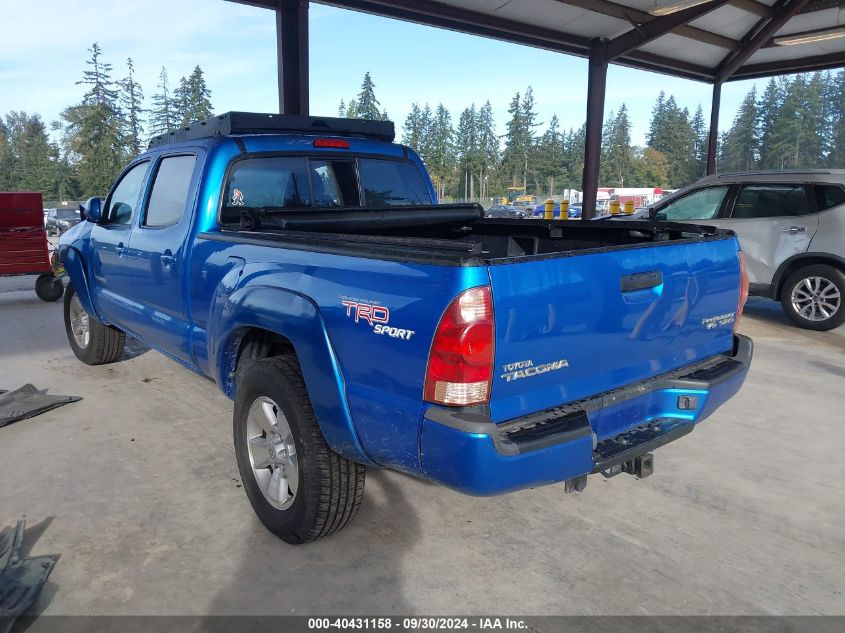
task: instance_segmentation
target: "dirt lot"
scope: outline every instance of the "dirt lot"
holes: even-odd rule
[[[26,516],[33,553],[62,555],[36,608],[48,614],[385,614],[436,613],[599,614],[845,614],[845,417],[841,400],[845,385],[845,327],[830,333],[808,333],[789,326],[776,305],[753,300],[741,329],[757,343],[754,367],[743,391],[693,434],[657,451],[655,475],[647,479],[592,477],[583,495],[565,495],[560,485],[488,499],[470,498],[400,474],[370,470],[364,504],[356,522],[336,536],[309,546],[289,547],[265,531],[255,518],[240,487],[231,441],[231,404],[211,383],[136,343],[118,364],[95,368],[80,364],[70,352],[63,329],[61,303],[43,304],[22,280],[0,280],[0,388],[13,389],[29,381],[54,393],[80,395],[84,400],[0,430],[0,525]]]

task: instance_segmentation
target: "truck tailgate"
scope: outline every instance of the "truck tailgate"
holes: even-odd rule
[[[722,237],[688,240],[540,257],[525,261],[493,261],[489,267],[496,327],[495,365],[490,409],[496,422],[582,399],[645,380],[731,349],[733,343],[732,330],[738,304],[740,271],[735,237]],[[612,430],[592,429],[601,438]]]

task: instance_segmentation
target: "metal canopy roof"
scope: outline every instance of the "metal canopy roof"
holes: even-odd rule
[[[598,47],[603,61],[714,83],[794,72],[820,70],[845,66],[845,37],[787,46],[774,44],[774,37],[810,32],[845,25],[845,0],[710,0],[691,7],[692,1],[668,0],[314,0],[319,3],[586,57]],[[283,0],[232,0],[241,3],[277,10]],[[654,11],[674,6],[676,11],[654,16]]]

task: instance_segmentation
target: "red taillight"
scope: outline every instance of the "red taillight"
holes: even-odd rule
[[[435,332],[429,357],[424,389],[424,399],[429,402],[453,406],[465,406],[481,404],[489,401],[493,368],[494,348],[494,326],[490,286],[482,286],[466,290],[453,300],[444,313]]]
[[[745,255],[741,252],[738,252],[740,268],[740,288],[738,305],[736,313],[736,318],[734,324],[734,332],[738,326],[743,313],[744,307],[748,297],[749,291],[749,278],[747,270]]]
[[[346,149],[350,148],[349,142],[345,140],[339,139],[315,139],[313,142],[313,146],[316,148],[323,148]]]

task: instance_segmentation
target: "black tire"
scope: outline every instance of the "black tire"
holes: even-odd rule
[[[69,283],[65,292],[64,309],[64,318],[67,338],[72,349],[77,358],[88,365],[99,365],[111,363],[117,361],[123,353],[125,342],[125,333],[112,326],[101,323],[96,317],[92,317],[86,313],[89,332],[89,337],[86,345],[80,345],[74,335],[71,322],[71,316],[72,304],[76,295],[73,285]]]
[[[783,309],[789,318],[798,326],[806,329],[818,331],[827,331],[835,328],[845,322],[845,273],[829,265],[817,264],[804,267],[791,275],[783,285],[780,298]],[[832,285],[838,290],[838,299],[837,310],[827,318],[816,320],[803,316],[792,302],[793,291],[808,278],[819,278]]]
[[[342,529],[357,515],[363,497],[366,467],[338,455],[329,448],[319,428],[296,360],[291,355],[264,359],[251,365],[239,382],[233,417],[234,446],[242,483],[253,509],[266,528],[287,543],[299,544],[316,540]],[[250,460],[248,441],[248,417],[251,406],[261,398],[269,398],[280,408],[290,429],[295,447],[298,466],[298,488],[289,507],[281,510],[271,504],[260,487]]]
[[[36,279],[35,288],[35,292],[40,299],[47,302],[54,302],[61,298],[64,292],[64,285],[60,278],[56,278],[52,273],[43,273]]]

